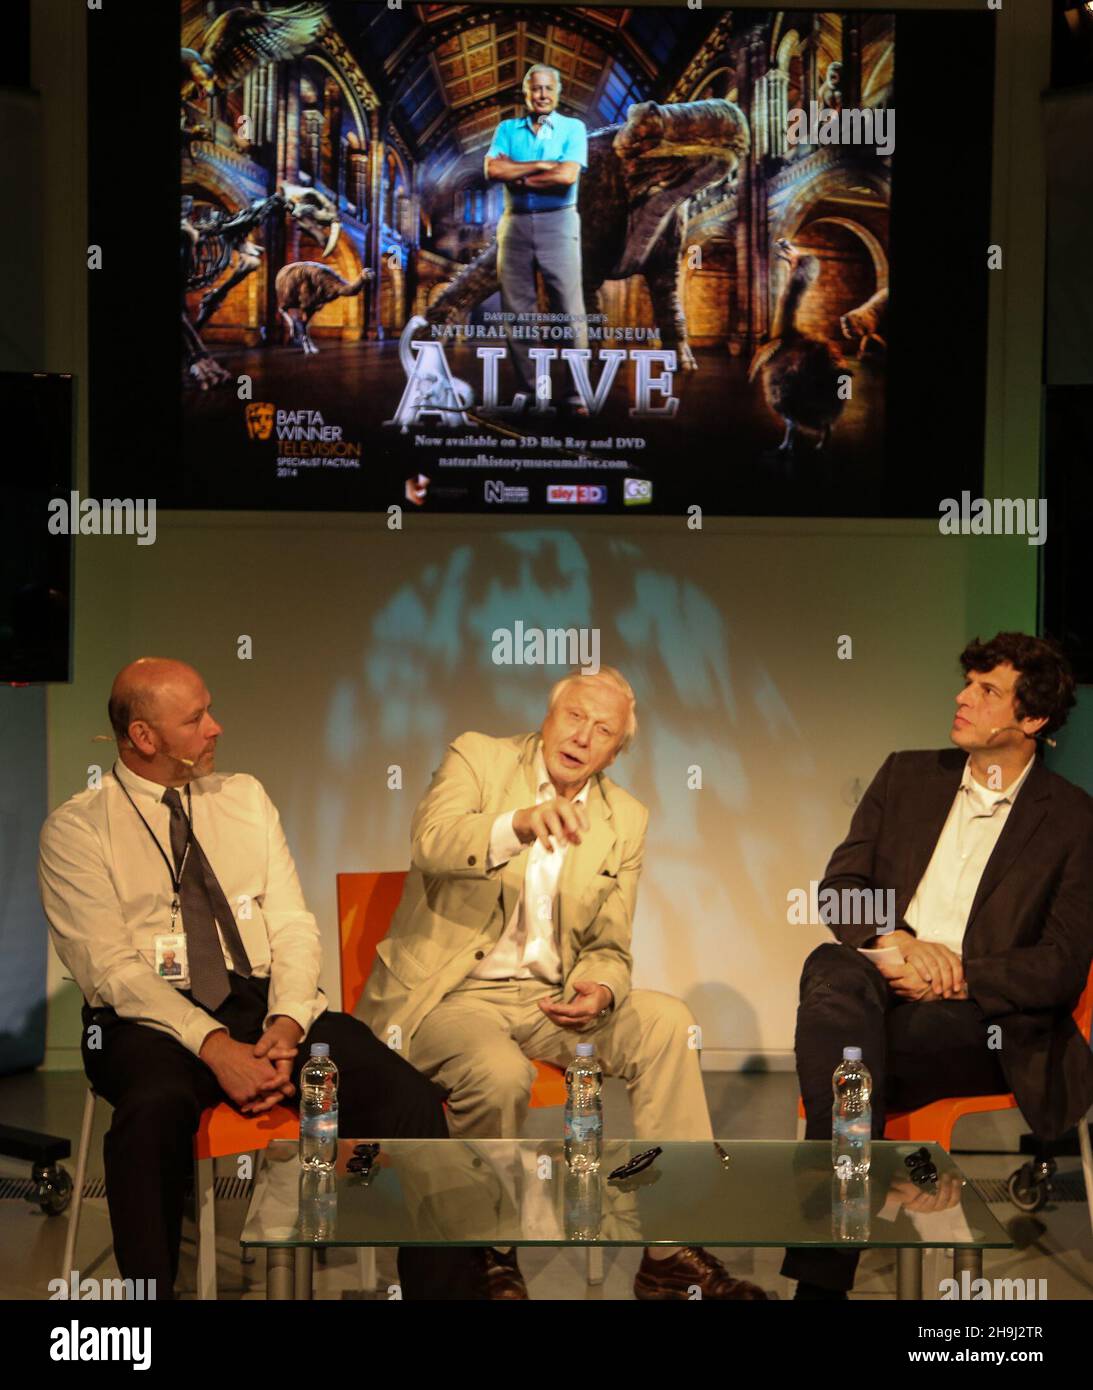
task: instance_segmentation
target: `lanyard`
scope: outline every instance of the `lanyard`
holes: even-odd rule
[[[151,827],[137,806],[124,782],[117,776],[115,763],[115,779],[144,826],[160,854],[170,875],[173,893],[173,899],[171,905],[171,918],[173,923],[177,918],[180,910],[179,900],[182,881],[193,840],[192,815],[192,795],[190,785],[186,785],[187,809],[187,836],[182,861],[176,873],[169,858]]]

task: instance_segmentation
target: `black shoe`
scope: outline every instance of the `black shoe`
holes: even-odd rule
[[[485,1251],[488,1298],[495,1300],[527,1300],[529,1296],[524,1279],[518,1265],[515,1247],[506,1254],[492,1247],[487,1247]]]

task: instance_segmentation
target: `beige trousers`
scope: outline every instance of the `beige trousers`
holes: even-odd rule
[[[575,1057],[577,1042],[592,1041],[605,1075],[625,1079],[630,1097],[636,1138],[659,1141],[713,1138],[701,1075],[693,1016],[680,999],[657,991],[633,989],[620,1007],[592,1026],[579,1029],[557,1027],[538,1007],[539,998],[563,999],[563,989],[538,980],[489,981],[467,978],[428,1014],[412,1037],[409,1056],[415,1067],[449,1091],[447,1120],[452,1137],[517,1138],[522,1130],[535,1074],[534,1059],[565,1067]]]

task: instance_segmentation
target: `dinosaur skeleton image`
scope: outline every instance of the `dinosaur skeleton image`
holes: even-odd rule
[[[588,134],[589,165],[580,182],[578,207],[581,219],[584,302],[589,315],[602,311],[600,291],[605,281],[644,276],[664,347],[676,350],[681,370],[694,370],[698,366],[689,344],[686,319],[679,298],[678,279],[682,240],[681,205],[690,197],[732,176],[751,145],[746,115],[729,100],[712,100],[662,105],[650,101],[630,106],[625,124],[605,127]],[[496,238],[448,287],[425,312],[428,325],[453,322],[499,289]]]
[[[181,240],[183,296],[182,315],[183,354],[189,380],[205,391],[230,377],[204,346],[199,331],[237,285],[261,265],[262,248],[251,235],[269,219],[286,212],[324,246],[324,258],[333,253],[340,230],[335,205],[320,191],[297,184],[284,183],[271,195],[229,214],[218,208],[197,209],[191,194],[182,198]],[[181,129],[184,148],[190,150],[195,141],[211,139],[212,125],[188,120],[185,103],[234,91],[256,66],[299,57],[315,42],[326,21],[325,4],[309,3],[263,12],[239,5],[223,13],[202,33],[200,49],[181,47]],[[206,288],[196,319],[191,321],[185,303],[185,292]],[[228,277],[217,285],[218,278],[230,270]]]
[[[182,199],[182,241],[185,291],[206,289],[195,321],[191,324],[183,301],[184,350],[190,376],[203,390],[222,382],[229,375],[212,359],[198,332],[220,306],[230,291],[260,266],[263,249],[251,235],[271,217],[287,214],[330,256],[337,243],[340,231],[335,204],[319,191],[299,185],[283,184],[275,193],[234,214],[215,209],[196,210],[190,194]],[[226,279],[216,283],[230,269]]]

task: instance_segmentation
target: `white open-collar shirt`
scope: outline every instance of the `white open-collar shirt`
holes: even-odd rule
[[[537,838],[530,847],[521,896],[501,936],[493,948],[470,973],[471,978],[500,980],[537,978],[555,984],[562,982],[562,966],[555,920],[554,904],[563,863],[570,846],[565,841],[547,853]],[[525,847],[512,829],[515,810],[498,816],[491,829],[488,868],[495,868],[524,851]],[[558,795],[547,771],[540,743],[534,765],[537,790],[536,806],[555,799]],[[591,783],[590,778],[572,801],[586,805]]]
[[[974,779],[969,758],[951,808],[928,865],[903,917],[919,938],[948,946],[955,954],[961,954],[968,918],[983,872],[1001,834],[1013,804],[1036,759],[1031,757],[1025,768],[1006,789],[992,790]]]

